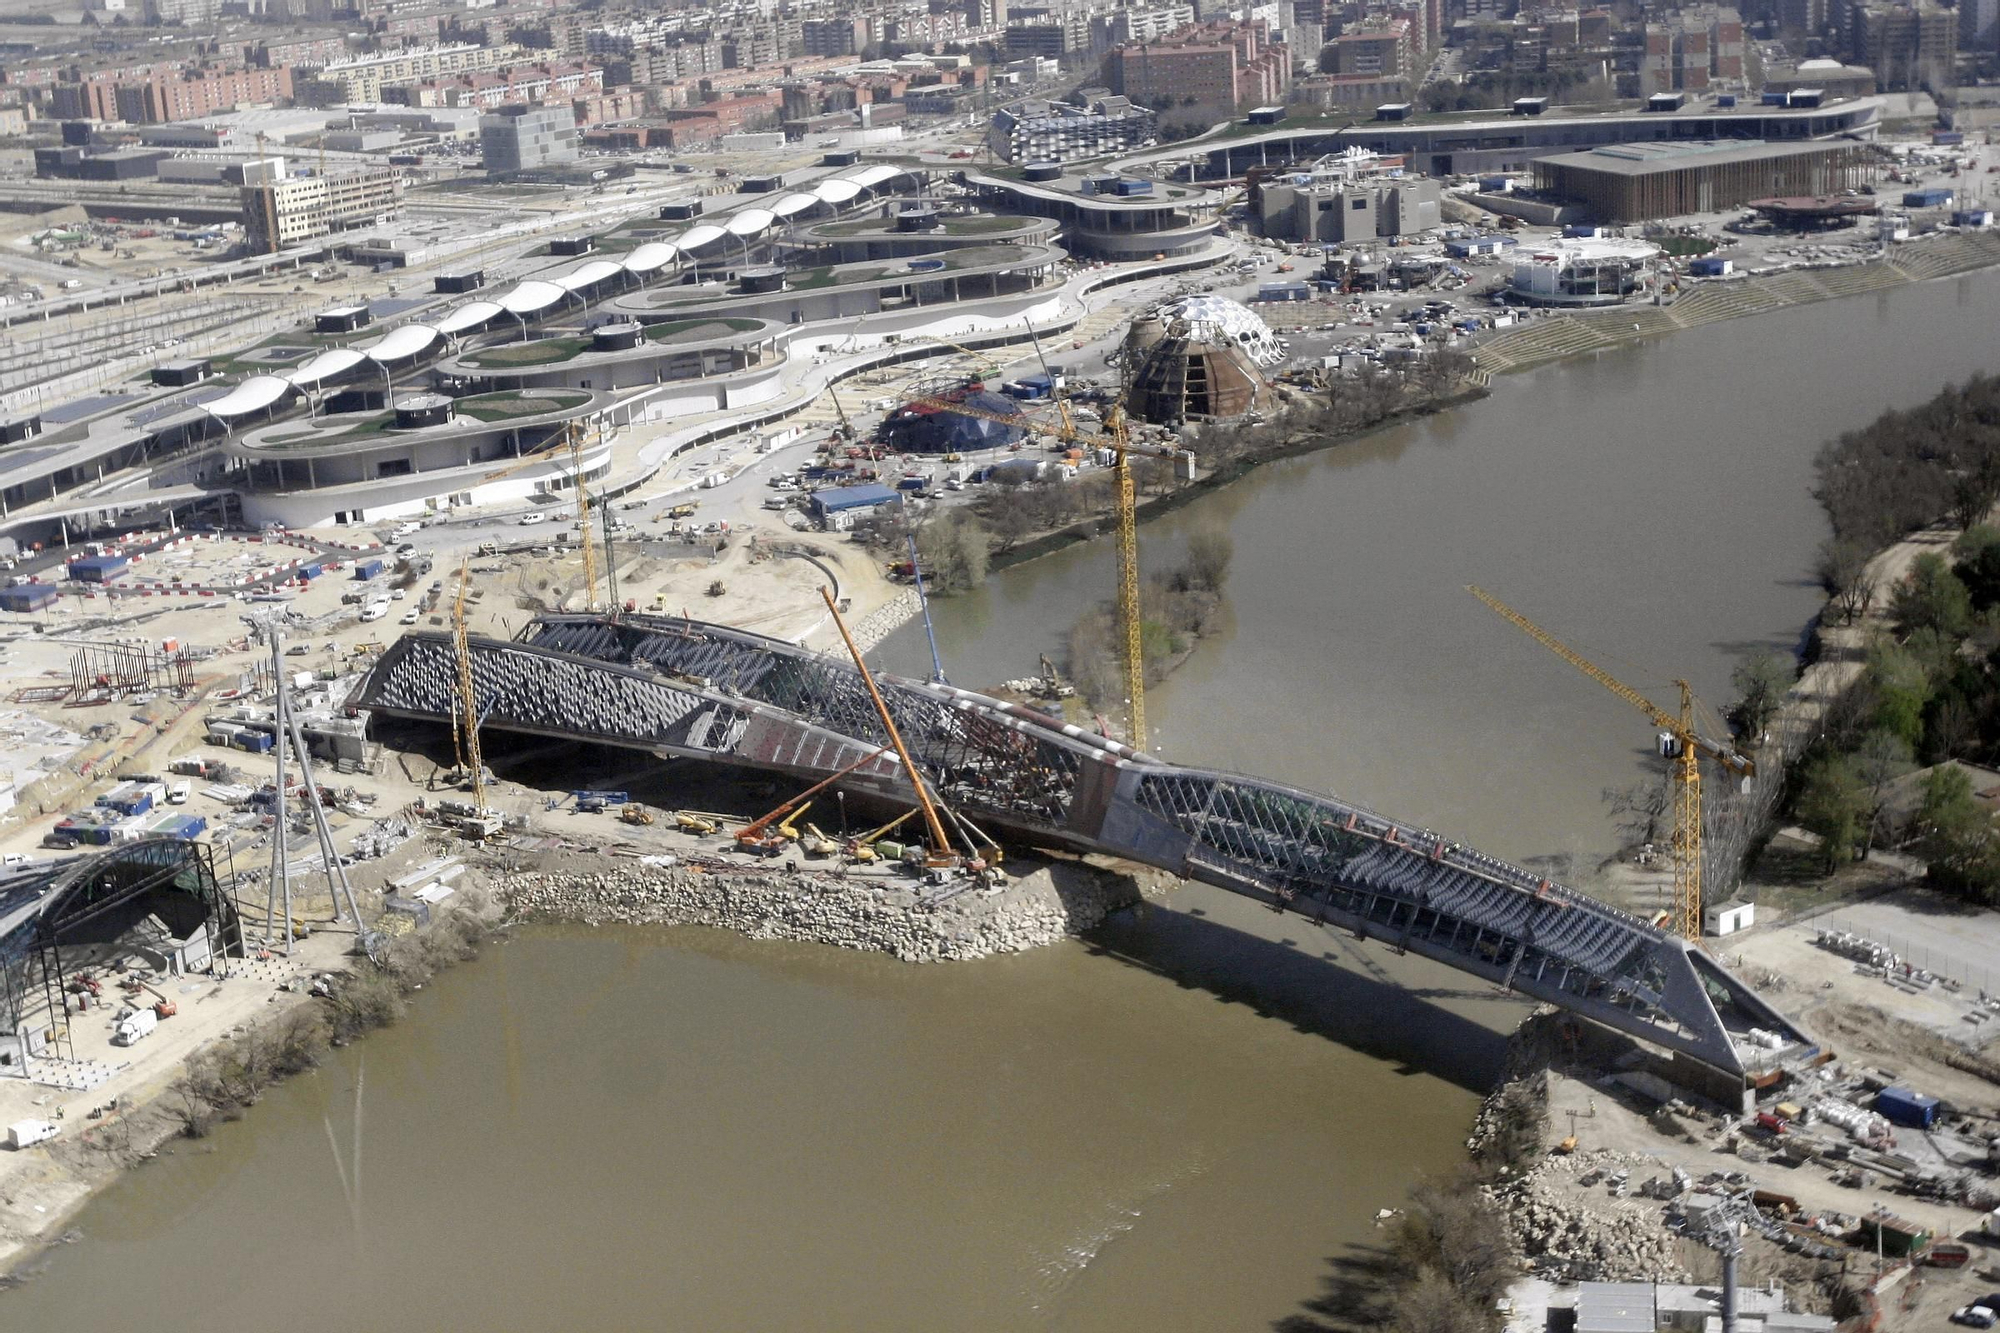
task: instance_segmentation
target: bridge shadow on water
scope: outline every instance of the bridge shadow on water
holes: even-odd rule
[[[1481,1095],[1491,1090],[1502,1070],[1508,1033],[1527,1015],[1530,1002],[1495,991],[1415,956],[1396,957],[1380,942],[1357,943],[1352,937],[1291,913],[1280,917],[1247,903],[1226,905],[1225,914],[1250,913],[1255,923],[1240,928],[1198,906],[1179,908],[1150,904],[1119,911],[1081,938],[1092,951],[1200,990],[1397,1066],[1400,1073],[1428,1075]],[[1484,1023],[1435,1001],[1475,1002],[1491,1013]],[[1427,983],[1447,977],[1468,983],[1441,987]]]

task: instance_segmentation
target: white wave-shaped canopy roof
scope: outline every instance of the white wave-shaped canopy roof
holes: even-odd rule
[[[327,380],[345,373],[369,359],[364,353],[353,348],[337,347],[323,351],[289,373],[290,381],[301,387],[317,387]]]
[[[777,221],[777,215],[769,208],[751,207],[729,216],[723,224],[730,234],[740,237],[751,237],[760,235]]]
[[[598,284],[624,272],[624,266],[618,262],[600,259],[587,262],[571,272],[552,279],[555,284],[568,292],[575,292]]]
[[[554,282],[530,278],[521,282],[499,300],[504,312],[516,315],[534,314],[560,303],[567,295],[566,289]]]
[[[771,205],[771,211],[780,218],[788,218],[811,209],[823,202],[819,197],[811,193],[795,192],[783,196]]]
[[[453,308],[442,317],[435,326],[440,333],[450,336],[480,327],[506,311],[499,303],[491,300],[476,300]]]
[[[286,398],[296,387],[290,378],[277,375],[256,375],[238,384],[220,398],[199,405],[214,417],[228,419],[266,410]]]
[[[395,328],[374,343],[360,350],[378,364],[403,360],[422,354],[443,340],[443,335],[434,327],[419,323],[412,323]]]
[[[864,168],[848,177],[864,188],[872,188],[906,173],[906,169],[886,164],[875,164]]]
[[[838,204],[851,201],[861,193],[862,187],[852,180],[837,178],[821,182],[813,188],[813,192],[819,199],[830,204]]]
[[[671,242],[650,241],[638,245],[625,260],[622,266],[626,271],[637,274],[654,272],[675,261],[679,253],[679,246]]]
[[[695,250],[723,239],[730,234],[724,227],[712,224],[700,224],[677,238],[677,243],[683,252]]]

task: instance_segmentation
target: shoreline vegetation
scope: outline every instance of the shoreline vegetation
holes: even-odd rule
[[[2000,499],[2000,376],[1978,375],[1907,411],[1891,411],[1827,444],[1815,461],[1815,495],[1827,513],[1833,534],[1819,551],[1814,573],[1828,597],[1815,640],[1818,657],[1847,667],[1842,687],[1826,696],[1818,734],[1786,775],[1789,814],[1819,841],[1825,875],[1877,849],[1906,849],[1924,860],[1930,885],[1978,905],[2000,905],[2000,841],[1990,815],[1978,805],[1964,763],[1991,764],[2000,753],[2000,528],[1991,521]]]

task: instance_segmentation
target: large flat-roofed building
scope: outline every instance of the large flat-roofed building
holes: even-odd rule
[[[1294,183],[1287,181],[1262,183],[1258,192],[1258,211],[1264,235],[1278,239],[1349,243],[1371,241],[1380,236],[1408,235],[1440,225],[1441,191],[1438,181],[1418,176],[1367,181]]]
[[[504,175],[578,161],[578,132],[574,110],[568,102],[551,105],[506,104],[479,118],[482,164],[490,174]]]
[[[1598,222],[1632,222],[1733,209],[1755,199],[1778,195],[1833,195],[1865,183],[1872,171],[1866,149],[1850,141],[1787,143],[1708,141],[1704,142],[1616,145],[1537,159],[1532,165],[1537,189],[1587,205]]]
[[[291,245],[353,227],[373,225],[398,211],[403,180],[400,170],[392,167],[366,167],[342,173],[307,177],[285,177],[243,187],[241,195],[247,247],[253,253],[274,253]]]

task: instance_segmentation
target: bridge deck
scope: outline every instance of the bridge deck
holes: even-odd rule
[[[1749,989],[1697,949],[1630,914],[1422,828],[1402,825],[1349,802],[1253,778],[1170,764],[1024,707],[951,687],[884,676],[877,679],[914,761],[954,809],[1030,839],[1123,856],[1265,901],[1429,957],[1738,1075],[1810,1040]],[[889,742],[862,680],[851,665],[746,631],[674,617],[544,615],[512,642],[472,638],[474,688],[483,725],[822,777],[863,759]],[[408,633],[386,651],[352,702],[388,715],[447,722],[459,705],[452,643],[447,635]],[[879,753],[844,781],[854,789],[908,802],[911,788],[894,753]]]

